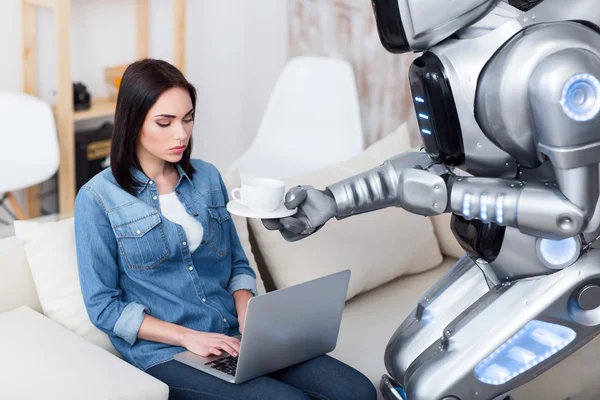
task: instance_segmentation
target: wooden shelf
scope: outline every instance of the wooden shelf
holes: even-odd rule
[[[75,111],[73,115],[74,121],[81,121],[85,120],[113,115],[115,111],[116,102],[108,98],[93,98],[91,108],[87,110]]]
[[[21,0],[23,20],[23,58],[24,92],[38,97],[39,91],[37,53],[36,24],[38,8],[46,8],[52,11],[55,30],[54,41],[56,48],[57,72],[56,104],[53,109],[56,123],[60,149],[60,162],[58,178],[58,192],[59,212],[66,214],[73,212],[76,193],[75,174],[74,122],[115,115],[116,102],[106,98],[92,98],[92,106],[89,110],[73,111],[73,90],[71,72],[71,48],[70,44],[71,0]],[[186,0],[173,0],[173,24],[174,28],[173,39],[174,63],[185,75],[185,12]],[[149,28],[149,9],[148,0],[136,0],[136,59],[148,58]],[[32,218],[41,215],[40,185],[36,185],[28,189],[27,194],[28,217]]]

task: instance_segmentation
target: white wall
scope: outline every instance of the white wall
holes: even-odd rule
[[[210,0],[187,0],[186,40],[187,54],[186,76],[198,89],[197,116],[194,133],[195,146],[193,155],[214,163],[223,172],[250,143],[258,127],[270,93],[278,76],[288,57],[288,0],[260,0],[260,8],[256,2],[245,1],[236,3]],[[135,57],[135,0],[72,0],[71,48],[73,81],[83,81],[94,96],[107,96],[103,81],[103,67],[132,61]],[[2,0],[0,11],[0,37],[4,38],[0,61],[0,90],[22,91],[22,33],[20,0]],[[39,84],[40,96],[48,102],[54,102],[56,74],[52,18],[51,11],[40,9],[38,21]],[[171,2],[166,0],[150,0],[150,57],[172,60],[172,31]],[[84,129],[102,122],[97,120],[76,126],[76,129]]]

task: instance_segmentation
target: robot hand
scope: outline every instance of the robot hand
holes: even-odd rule
[[[263,225],[270,230],[279,230],[286,241],[295,242],[308,236],[320,229],[328,220],[336,216],[336,203],[332,194],[327,190],[321,190],[315,189],[311,186],[298,186],[289,190],[285,199],[285,205],[289,210],[298,207],[298,211],[294,216],[278,219],[262,219]]]

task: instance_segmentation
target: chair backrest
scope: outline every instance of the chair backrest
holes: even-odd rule
[[[22,93],[0,91],[0,120],[2,124],[0,128],[0,193],[22,189],[42,182],[50,178],[57,171],[59,164],[59,148],[55,123],[51,107],[45,102],[33,96]]]
[[[238,168],[242,174],[283,179],[344,161],[360,153],[364,149],[358,95],[352,66],[346,61],[325,57],[297,57],[288,62],[279,77],[272,93],[255,139],[246,151],[231,165],[230,170]]]

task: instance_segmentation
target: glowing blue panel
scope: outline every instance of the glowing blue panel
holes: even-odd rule
[[[575,238],[572,237],[560,240],[541,239],[539,243],[539,251],[545,261],[552,265],[561,266],[575,260],[578,250],[578,244]]]
[[[431,133],[431,131],[427,129],[422,129],[421,131],[425,134],[430,135]]]
[[[471,213],[471,201],[472,195],[469,193],[465,193],[463,200],[463,208],[462,212],[464,217],[470,217]]]
[[[504,209],[504,195],[499,195],[496,199],[495,208],[495,213],[496,221],[499,225],[504,223],[504,217],[503,213]]]
[[[501,385],[522,374],[568,346],[576,337],[576,332],[566,326],[536,320],[532,320],[511,338],[478,364],[474,370],[475,377],[482,382],[491,385]]]
[[[420,118],[425,120],[429,120],[429,116],[428,115],[423,113],[419,113],[418,116]]]
[[[597,115],[600,110],[600,81],[594,76],[590,74],[577,74],[567,81],[563,87],[560,103],[566,115],[576,121],[587,121],[592,119]]]
[[[423,98],[419,97],[415,97],[415,101],[420,103],[424,103],[426,101]]]
[[[488,221],[488,207],[487,200],[488,202],[488,197],[485,193],[480,196],[480,216],[483,221],[486,222]]]

